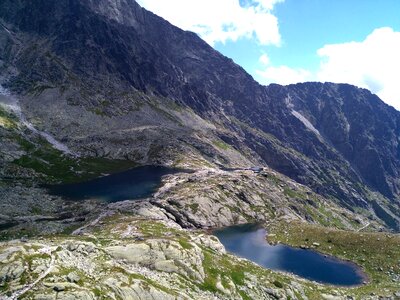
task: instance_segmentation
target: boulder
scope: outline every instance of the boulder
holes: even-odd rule
[[[71,283],[78,283],[80,281],[80,277],[74,272],[72,272],[67,275],[67,280]]]

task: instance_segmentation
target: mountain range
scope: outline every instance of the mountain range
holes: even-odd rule
[[[335,207],[343,208],[347,214],[355,214],[375,224],[380,230],[398,232],[400,227],[400,113],[367,90],[346,84],[310,82],[284,86],[276,84],[262,86],[233,61],[215,50],[194,33],[182,30],[141,7],[134,0],[0,0],[0,83],[6,94],[14,97],[25,118],[37,131],[18,125],[17,116],[2,108],[0,116],[0,167],[3,195],[18,194],[22,207],[2,203],[4,224],[17,222],[32,213],[32,208],[38,205],[32,197],[21,196],[31,186],[44,200],[50,197],[39,186],[44,183],[64,182],[85,172],[89,160],[128,161],[130,165],[162,165],[197,170],[208,168],[222,170],[241,170],[259,166],[269,170],[293,187],[298,185]],[[182,219],[183,211],[176,202],[156,202],[157,206]],[[180,224],[184,227],[209,227],[219,223],[200,221],[188,215]],[[56,149],[36,133],[45,132],[64,147]],[[52,213],[61,214],[62,199],[48,207]],[[77,220],[75,204],[65,210]],[[89,206],[88,211],[94,215],[103,208]],[[110,171],[105,166],[102,174]]]

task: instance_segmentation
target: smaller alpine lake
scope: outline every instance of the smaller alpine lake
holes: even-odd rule
[[[234,226],[214,231],[213,234],[217,236],[228,252],[247,259],[256,263],[261,266],[272,270],[292,273],[300,277],[320,283],[341,286],[354,286],[362,284],[365,280],[366,276],[359,267],[352,263],[348,262],[329,256],[325,256],[315,251],[306,249],[300,249],[280,244],[275,246],[269,245],[266,239],[266,230],[254,224]]]
[[[70,184],[48,185],[46,187],[51,194],[61,196],[66,199],[75,201],[91,199],[96,199],[108,202],[116,202],[126,200],[132,200],[149,197],[154,193],[161,184],[161,180],[164,175],[172,174],[183,171],[181,170],[158,166],[144,166],[125,171],[83,182]]]

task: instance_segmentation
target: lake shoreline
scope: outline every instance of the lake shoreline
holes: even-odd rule
[[[51,195],[60,196],[67,201],[82,201],[92,199],[99,200],[108,203],[130,200],[136,200],[151,197],[163,186],[162,179],[165,176],[187,171],[183,169],[165,167],[165,166],[146,165],[133,168],[125,171],[108,174],[89,180],[74,183],[70,183],[49,185],[50,184],[42,185]]]
[[[283,273],[300,279],[327,286],[346,288],[356,288],[370,283],[370,279],[366,272],[362,268],[362,267],[347,259],[343,259],[332,255],[321,252],[316,249],[303,249],[298,247],[294,247],[282,243],[276,244],[269,243],[268,238],[267,240],[268,234],[266,229],[262,223],[255,223],[253,224],[244,224],[233,226],[228,226],[220,228],[212,228],[207,230],[207,233],[218,237],[221,242],[225,247],[227,252],[231,254],[248,260],[258,265],[263,268],[276,272]],[[359,283],[353,284],[337,284],[323,280],[319,280],[312,278],[290,271],[274,267],[269,267],[250,258],[230,250],[218,235],[226,231],[231,230],[235,228],[241,230],[248,231],[254,234],[257,231],[262,231],[257,238],[257,243],[263,242],[267,245],[264,251],[268,251],[268,247],[278,247],[280,246],[289,248],[295,251],[303,251],[309,255],[318,255],[320,259],[323,257],[325,263],[334,264],[338,266],[345,266],[351,269],[354,274],[354,278],[356,278]],[[261,242],[261,234],[263,239]]]

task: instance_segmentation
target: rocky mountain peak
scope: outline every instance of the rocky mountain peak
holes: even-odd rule
[[[367,90],[344,84],[310,82],[285,86],[274,84],[262,86],[230,59],[222,55],[193,33],[182,30],[141,7],[132,0],[0,0],[0,299],[357,299],[397,299],[400,295],[400,237],[389,231],[400,232],[400,114]],[[236,237],[233,242],[211,228],[224,228],[225,235]],[[283,271],[267,270],[271,265],[259,260],[261,256]],[[240,251],[230,248],[230,244],[240,245]],[[273,249],[269,256],[264,247]],[[257,247],[248,242],[257,241]]]
[[[0,5],[0,19],[13,33],[16,38],[2,40],[0,47],[3,70],[15,72],[4,82],[11,90],[23,96],[21,101],[34,118],[39,118],[44,129],[64,128],[59,139],[68,138],[70,145],[77,152],[87,153],[86,147],[110,157],[131,157],[150,164],[156,156],[158,161],[173,160],[191,153],[213,164],[229,166],[240,164],[267,165],[322,194],[334,197],[348,207],[371,205],[369,188],[396,203],[399,196],[400,149],[399,144],[399,113],[368,91],[351,86],[328,83],[308,83],[285,86],[277,85],[262,86],[230,59],[217,52],[195,34],[181,30],[129,0],[69,0],[51,1],[1,0]],[[154,132],[142,134],[132,128],[154,128],[163,128],[162,138]],[[128,133],[136,132],[128,137],[135,149],[125,143]],[[50,103],[54,108],[44,111],[39,108]],[[167,156],[161,150],[167,145],[171,151]],[[63,112],[54,119],[51,111]],[[397,209],[392,209],[388,214],[393,215]],[[119,138],[110,133],[117,131]],[[78,112],[75,107],[84,108]]]
[[[145,21],[145,14],[144,9],[139,6],[134,0],[86,0],[81,2],[98,14],[103,16],[110,20],[115,21],[120,24],[127,26],[130,26],[135,28],[139,28],[141,23],[143,25]]]

